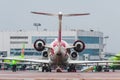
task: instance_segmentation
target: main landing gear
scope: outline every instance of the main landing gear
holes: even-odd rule
[[[74,64],[73,64],[69,65],[69,66],[67,70],[69,72],[76,72],[76,69]]]
[[[51,72],[51,68],[49,64],[43,64],[42,68],[42,72]]]

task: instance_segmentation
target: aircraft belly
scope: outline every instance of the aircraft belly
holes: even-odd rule
[[[67,62],[68,56],[62,56],[64,55],[59,56],[57,55],[55,56],[50,56],[50,58],[53,63],[54,64],[58,65],[62,65],[66,63]]]

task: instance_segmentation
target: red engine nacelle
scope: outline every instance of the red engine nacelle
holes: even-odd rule
[[[73,46],[75,46],[74,49],[74,50],[78,52],[82,52],[85,48],[85,46],[84,42],[80,41],[82,40],[78,40],[74,42]]]
[[[38,51],[43,51],[45,48],[45,42],[41,39],[39,39],[35,41],[34,44],[34,48]]]

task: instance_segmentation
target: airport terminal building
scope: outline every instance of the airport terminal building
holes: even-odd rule
[[[1,31],[0,34],[0,55],[9,56],[7,57],[12,56],[19,56],[21,53],[21,51],[24,43],[25,47],[25,50],[24,48],[25,53],[24,53],[26,58],[40,58],[41,54],[41,52],[36,51],[33,46],[33,45],[35,41],[35,40],[39,39],[39,38],[44,40],[47,43],[45,44],[50,44],[53,40],[57,38],[58,34],[58,32],[56,31],[50,31],[46,30],[40,31],[25,31],[19,30],[21,31],[16,31],[12,32],[8,31]],[[98,31],[90,30],[91,31],[79,30],[65,30],[67,31],[62,31],[62,39],[69,43],[70,45],[74,45],[72,44],[77,40],[81,40],[85,43],[85,47],[86,46],[84,51],[80,53],[79,54],[79,59],[81,60],[85,60],[85,55],[87,55],[89,60],[99,60],[100,58],[101,51],[102,53],[104,48],[103,39],[103,33]]]

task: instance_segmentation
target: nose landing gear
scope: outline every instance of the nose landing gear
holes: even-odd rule
[[[62,72],[62,70],[59,66],[56,68],[56,72]]]

